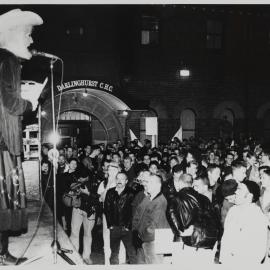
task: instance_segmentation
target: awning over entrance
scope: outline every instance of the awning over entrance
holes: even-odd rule
[[[94,89],[87,89],[88,96],[89,95],[93,96],[101,100],[105,103],[113,110],[129,110],[130,108],[121,100],[115,96],[107,92]],[[84,92],[84,89],[83,90]]]
[[[125,121],[121,117],[121,113],[119,116],[119,111],[130,110],[129,106],[122,101],[111,93],[105,91],[88,88],[78,88],[62,92],[62,96],[60,100],[60,93],[55,95],[55,108],[56,116],[58,115],[59,107],[59,102],[61,99],[60,110],[59,114],[68,111],[80,111],[95,116],[101,123],[104,128],[107,135],[107,142],[112,142],[118,139],[122,140],[125,135]],[[41,126],[42,142],[48,142],[48,137],[52,130],[51,100],[47,100],[42,106],[42,110],[46,111],[46,116],[42,117]]]

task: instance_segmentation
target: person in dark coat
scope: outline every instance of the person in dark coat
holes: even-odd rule
[[[34,25],[39,25],[43,23],[41,17],[35,13],[18,9],[15,9],[0,15],[0,195],[0,265],[10,265],[19,264],[27,258],[22,258],[18,259],[11,255],[8,250],[8,239],[9,235],[8,231],[13,231],[20,232],[27,229],[26,194],[24,178],[21,159],[21,153],[23,152],[22,141],[22,115],[28,110],[35,110],[38,103],[36,94],[33,94],[30,102],[21,97],[21,59],[29,60],[32,56],[28,48],[33,42],[31,35],[32,29]]]
[[[133,247],[131,226],[132,222],[132,202],[134,198],[134,194],[131,188],[127,187],[128,180],[127,175],[123,172],[119,172],[116,177],[116,187],[109,189],[106,195],[104,205],[104,211],[107,221],[107,225],[110,230],[110,245],[111,251],[110,264],[119,264],[119,259],[120,241],[123,241],[129,260],[130,264],[136,264],[136,253],[134,245]]]

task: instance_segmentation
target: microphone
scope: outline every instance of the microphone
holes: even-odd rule
[[[52,59],[56,59],[57,60],[61,58],[52,54],[38,51],[34,49],[32,51],[31,49],[31,54],[34,56],[40,56]]]

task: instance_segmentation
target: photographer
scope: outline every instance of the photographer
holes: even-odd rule
[[[84,232],[83,239],[83,252],[82,256],[85,263],[88,264],[92,264],[92,260],[90,258],[91,253],[92,237],[92,230],[95,224],[96,214],[98,210],[99,202],[97,193],[93,191],[93,186],[86,171],[82,171],[81,176],[76,183],[72,183],[70,187],[70,191],[75,194],[77,194],[77,198],[73,206],[72,212],[71,227],[71,234],[70,239],[76,250],[79,250],[79,239],[80,229],[83,223]]]
[[[79,178],[78,163],[76,159],[71,159],[68,164],[68,171],[62,174],[57,174],[56,188],[57,192],[57,199],[56,197],[57,204],[57,218],[60,224],[61,224],[69,237],[71,229],[71,224],[72,208],[63,201],[63,195],[68,193],[70,191],[70,187],[72,183],[76,183],[78,178]]]

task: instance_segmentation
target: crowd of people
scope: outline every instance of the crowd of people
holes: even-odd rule
[[[119,264],[119,254],[123,246],[126,256],[126,264],[150,264],[163,263],[166,253],[172,253],[172,262],[188,265],[193,263],[244,264],[259,264],[268,262],[270,254],[269,243],[270,201],[270,148],[251,138],[239,141],[214,138],[207,141],[191,139],[180,141],[177,137],[165,144],[161,144],[157,147],[153,147],[148,139],[141,148],[136,139],[125,145],[119,140],[113,144],[85,145],[83,149],[78,149],[67,146],[59,149],[56,177],[57,203],[57,217],[76,249],[82,249],[82,256],[86,264],[91,264],[92,231],[95,225],[102,223],[105,264]],[[52,163],[48,154],[50,148],[46,145],[42,146],[42,187],[44,198],[53,211],[53,196]],[[168,230],[173,236],[168,252],[161,252],[157,247],[158,229]],[[80,231],[83,225],[83,241],[80,243]]]
[[[54,193],[55,187],[57,192],[56,201],[57,209],[56,214],[59,222],[78,251],[82,248],[82,256],[86,264],[91,264],[92,231],[95,225],[102,223],[105,263],[118,264],[122,242],[126,255],[126,263],[135,264],[163,263],[166,251],[161,252],[158,246],[158,230],[169,230],[173,236],[168,252],[172,252],[174,262],[186,265],[194,263],[249,264],[269,263],[270,177],[270,147],[260,144],[251,138],[238,141],[224,141],[220,139],[202,140],[193,139],[180,141],[176,137],[168,143],[153,147],[148,139],[142,148],[135,139],[124,146],[120,140],[112,144],[87,145],[82,149],[67,147],[59,149],[58,161],[53,160],[56,171],[56,188],[53,183],[52,162],[49,153],[49,147],[44,145],[42,149],[42,192],[49,207],[54,211]],[[27,229],[26,192],[21,158],[22,148],[22,116],[24,112],[36,110],[41,89],[35,89],[27,94],[21,91],[21,76],[22,60],[31,60],[32,52],[28,49],[33,42],[31,35],[33,27],[43,24],[42,18],[33,12],[14,9],[0,15],[0,195],[0,265],[14,265],[23,263],[28,259],[24,257],[17,258],[9,253],[9,237],[11,232],[21,233]],[[80,230],[83,225],[83,241],[80,243]]]

